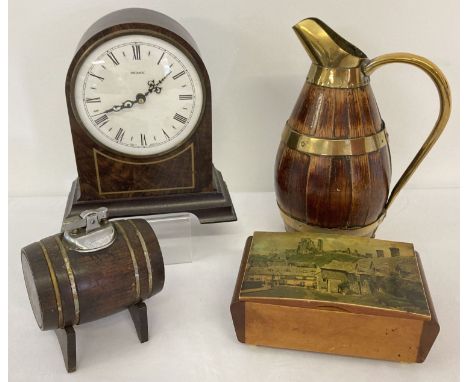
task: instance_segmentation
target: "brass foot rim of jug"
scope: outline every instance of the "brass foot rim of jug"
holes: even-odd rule
[[[306,232],[313,233],[334,234],[349,235],[353,236],[370,237],[374,237],[375,232],[380,224],[383,220],[385,216],[385,213],[382,213],[378,219],[372,223],[368,225],[359,227],[339,228],[327,228],[319,226],[310,225],[302,221],[296,219],[287,214],[280,208],[279,208],[281,216],[285,224],[286,231],[291,232]]]

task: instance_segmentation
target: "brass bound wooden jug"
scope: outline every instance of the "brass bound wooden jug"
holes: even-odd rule
[[[444,129],[450,114],[450,91],[446,78],[437,66],[425,58],[409,53],[392,53],[370,59],[360,50],[345,40],[320,20],[312,18],[299,22],[293,28],[312,60],[312,64],[305,84],[290,117],[285,126],[276,160],[275,182],[277,202],[287,230],[341,233],[372,237],[394,199],[432,147]],[[387,134],[369,83],[369,77],[379,66],[396,62],[414,65],[426,72],[436,85],[440,100],[440,112],[434,128],[420,150],[390,193],[391,165]]]

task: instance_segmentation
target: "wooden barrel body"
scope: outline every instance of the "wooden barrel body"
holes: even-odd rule
[[[24,277],[30,301],[37,323],[42,330],[56,329],[91,321],[117,312],[148,298],[161,291],[164,283],[164,264],[158,241],[150,225],[141,219],[114,221],[115,240],[109,247],[92,252],[77,252],[68,248],[62,234],[51,236],[23,248],[21,254]]]
[[[389,192],[391,173],[390,154],[384,124],[381,119],[370,85],[366,85],[352,88],[333,88],[315,85],[307,80],[285,128],[276,159],[275,187],[278,205],[288,230],[306,230],[356,234],[362,236],[372,236],[382,215]]]

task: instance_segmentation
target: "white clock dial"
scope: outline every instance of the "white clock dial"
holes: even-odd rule
[[[109,40],[98,46],[87,56],[81,65],[76,77],[74,92],[74,99],[77,112],[84,126],[95,139],[109,148],[121,153],[138,156],[152,155],[166,152],[181,144],[191,133],[196,126],[202,112],[204,96],[199,75],[191,61],[181,50],[165,40],[147,35],[125,35]]]

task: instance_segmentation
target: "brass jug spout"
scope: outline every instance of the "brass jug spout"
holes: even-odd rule
[[[319,86],[335,88],[352,88],[366,85],[369,83],[369,79],[362,69],[363,63],[368,61],[367,57],[363,52],[340,36],[324,23],[320,20],[315,18],[307,18],[296,24],[293,28],[307,52],[313,61],[307,78],[308,82]]]
[[[363,61],[368,57],[359,49],[340,36],[323,22],[316,18],[307,18],[294,25],[293,28],[304,47],[314,63],[320,66],[330,68],[352,68],[359,67]]]

